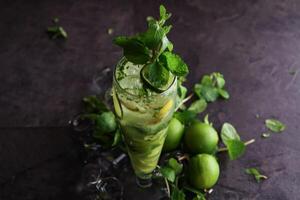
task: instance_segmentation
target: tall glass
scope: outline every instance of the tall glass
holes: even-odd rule
[[[121,126],[122,136],[125,142],[131,162],[132,166],[137,177],[137,182],[139,186],[146,187],[151,185],[151,175],[158,162],[166,136],[166,129],[175,109],[175,102],[177,91],[177,81],[175,76],[171,81],[169,88],[162,93],[158,93],[145,89],[140,76],[140,71],[143,66],[141,65],[135,65],[124,58],[122,58],[116,67],[114,72],[113,83],[113,100],[116,113]]]

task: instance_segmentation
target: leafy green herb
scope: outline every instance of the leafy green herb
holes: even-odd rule
[[[160,61],[163,65],[166,68],[175,75],[178,76],[183,76],[187,74],[188,72],[188,68],[187,66],[181,58],[177,55],[173,53],[167,51],[163,53],[162,53],[159,58]]]
[[[264,175],[260,174],[260,172],[255,168],[249,168],[245,170],[246,173],[250,175],[253,175],[257,182],[259,183],[261,180],[262,179],[267,179],[268,177]]]
[[[226,146],[227,148],[228,154],[231,160],[234,160],[241,156],[245,151],[246,146],[244,142],[240,141],[240,137],[236,130],[232,125],[228,123],[224,123],[221,130],[221,138],[223,142]]]
[[[274,132],[280,132],[284,131],[286,127],[283,123],[278,120],[274,119],[267,119],[266,121],[265,119],[265,124],[268,129]]]
[[[188,111],[191,111],[196,113],[197,114],[202,112],[206,109],[207,105],[206,101],[204,99],[200,99],[195,101],[190,105],[190,108],[189,106]]]
[[[175,181],[176,174],[174,169],[170,168],[172,167],[164,166],[166,167],[162,167],[161,166],[160,171],[163,177],[165,177],[168,181],[173,182]]]
[[[244,143],[238,140],[228,140],[227,143],[228,152],[230,160],[234,160],[238,158],[239,157],[244,154],[246,148]]]
[[[162,66],[158,62],[154,62],[147,65],[142,69],[142,71],[143,77],[142,75],[143,80],[151,86],[149,87],[153,87],[154,90],[157,89],[162,91],[166,89],[164,86],[168,86],[167,82],[168,83],[170,74],[168,70]]]
[[[195,194],[196,196],[192,199],[195,200],[206,200],[205,195],[200,191],[199,190],[189,186],[190,185],[186,185],[185,184],[184,189]]]
[[[85,111],[88,113],[99,113],[103,112],[108,111],[108,109],[106,105],[95,96],[88,96],[83,98],[83,102],[85,107]]]
[[[221,130],[221,138],[224,144],[227,145],[227,141],[232,140],[240,140],[240,137],[235,128],[229,123],[224,123]]]
[[[124,56],[128,59],[127,60],[136,64],[145,64],[149,61],[150,57],[150,50],[146,47],[142,41],[137,38],[132,37],[134,38],[120,36],[114,39],[114,43],[122,47],[123,49]]]
[[[195,94],[200,98],[204,98],[207,102],[212,102],[216,101],[219,96],[223,97],[224,99],[228,99],[229,97],[229,93],[224,89],[225,83],[225,79],[224,81],[223,75],[217,72],[211,73],[213,74],[203,76],[201,80],[201,83],[195,84],[194,89]]]
[[[183,165],[176,160],[177,159],[171,158],[168,160],[168,166],[174,170],[176,175],[178,175],[182,172],[183,168]]]
[[[165,25],[165,23],[172,15],[166,11],[165,7],[161,5],[159,10],[160,14],[160,18],[157,20],[152,17],[147,17],[148,25],[148,29],[144,32],[131,37],[123,37],[123,36],[115,38],[114,43],[123,48],[124,55],[127,59],[129,61],[135,64],[141,64],[145,66],[143,67],[148,69],[142,71],[142,79],[150,88],[159,92],[166,90],[171,83],[169,77],[171,77],[170,72],[175,76],[185,76],[188,72],[188,67],[181,58],[177,55],[171,52],[173,49],[173,44],[168,40],[167,35],[173,26]]]
[[[174,182],[177,175],[178,175],[182,172],[183,168],[183,165],[176,160],[177,159],[171,158],[170,158],[165,166],[162,166],[159,170],[163,176],[164,177],[169,181],[172,182]]]
[[[267,138],[271,136],[271,134],[269,133],[262,133],[262,137],[265,138]]]
[[[57,39],[55,38],[61,37],[65,39],[69,38],[68,37],[68,34],[67,33],[64,29],[63,27],[59,26],[52,26],[47,28],[47,33],[49,33],[49,35],[50,35],[52,39]]]
[[[176,187],[173,187],[171,195],[171,200],[185,200],[185,193],[183,191]]]
[[[176,118],[184,124],[188,124],[192,122],[194,119],[195,121],[195,118],[197,114],[195,112],[187,110],[185,110],[181,112],[176,112],[174,115],[175,119]]]

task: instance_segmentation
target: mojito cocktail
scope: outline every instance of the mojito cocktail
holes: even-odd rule
[[[133,36],[119,36],[114,39],[114,43],[123,48],[123,53],[124,57],[120,60],[114,71],[113,88],[113,100],[116,114],[118,117],[121,128],[122,136],[126,144],[133,168],[138,178],[138,184],[141,186],[149,186],[151,178],[152,171],[156,168],[166,136],[166,131],[168,124],[172,117],[176,106],[176,101],[184,96],[184,92],[179,92],[179,97],[176,90],[183,91],[181,84],[188,72],[188,67],[178,54],[173,53],[173,44],[168,40],[167,35],[173,26],[164,24],[171,16],[161,4],[160,9],[160,18],[157,20],[152,17],[147,17],[148,25],[147,31]]]
[[[138,178],[143,179],[149,179],[158,162],[166,135],[166,131],[168,124],[174,112],[177,87],[176,78],[175,76],[170,77],[168,89],[162,93],[158,93],[145,88],[142,80],[140,76],[143,65],[137,65],[130,62],[123,58],[119,63],[114,71],[113,94],[113,99],[116,115],[118,116],[121,128],[123,138],[127,147],[128,153],[130,157],[133,169]]]

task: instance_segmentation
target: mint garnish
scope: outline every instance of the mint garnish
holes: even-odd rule
[[[135,36],[127,37],[121,36],[114,39],[114,43],[119,46],[123,48],[123,53],[127,60],[135,64],[139,64],[144,65],[142,71],[141,75],[142,79],[145,83],[145,85],[154,90],[161,92],[167,89],[172,82],[169,81],[171,76],[185,76],[188,72],[188,68],[184,61],[180,57],[179,55],[172,53],[173,48],[173,44],[168,40],[167,35],[173,26],[169,25],[165,25],[166,21],[171,17],[171,14],[166,11],[165,7],[162,4],[159,9],[160,13],[160,18],[157,20],[152,17],[147,17],[148,24],[148,28],[146,32],[137,34]]]

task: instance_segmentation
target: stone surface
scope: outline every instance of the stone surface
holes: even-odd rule
[[[80,111],[80,99],[89,94],[105,92],[94,83],[106,68],[113,68],[121,55],[122,51],[111,43],[114,36],[131,34],[145,29],[145,18],[149,15],[157,15],[159,1],[125,0],[95,1],[63,1],[5,0],[0,2],[0,58],[1,62],[0,77],[0,161],[0,200],[57,199],[75,199],[74,194],[68,186],[76,182],[81,166],[76,150],[77,146],[71,138],[71,134],[66,127],[69,119]],[[173,15],[171,22],[174,26],[169,36],[175,45],[175,51],[182,55],[191,68],[187,83],[190,88],[198,81],[203,74],[218,71],[224,74],[231,97],[229,101],[221,101],[211,104],[207,110],[211,119],[218,128],[225,120],[235,125],[244,140],[255,138],[257,142],[249,147],[244,157],[236,161],[229,162],[225,155],[221,157],[222,171],[220,180],[209,199],[226,200],[244,199],[271,200],[298,200],[300,195],[300,174],[298,168],[300,164],[300,134],[298,134],[300,117],[300,80],[299,76],[300,26],[300,2],[295,0],[287,1],[228,0],[214,1],[197,0],[181,1],[163,1]],[[269,139],[261,139],[260,134],[266,130],[263,123],[265,118],[275,117],[286,123],[288,128],[283,134],[273,134]],[[52,25],[51,19],[56,16],[60,17],[60,23],[69,34],[68,40],[50,40],[45,32],[46,27]],[[242,170],[248,167],[259,167],[270,179],[258,184]],[[156,199],[155,192],[135,193],[136,188],[127,188],[126,199]],[[106,32],[109,28],[115,29],[111,36]],[[290,71],[297,71],[293,76]],[[258,113],[260,118],[255,118]]]

